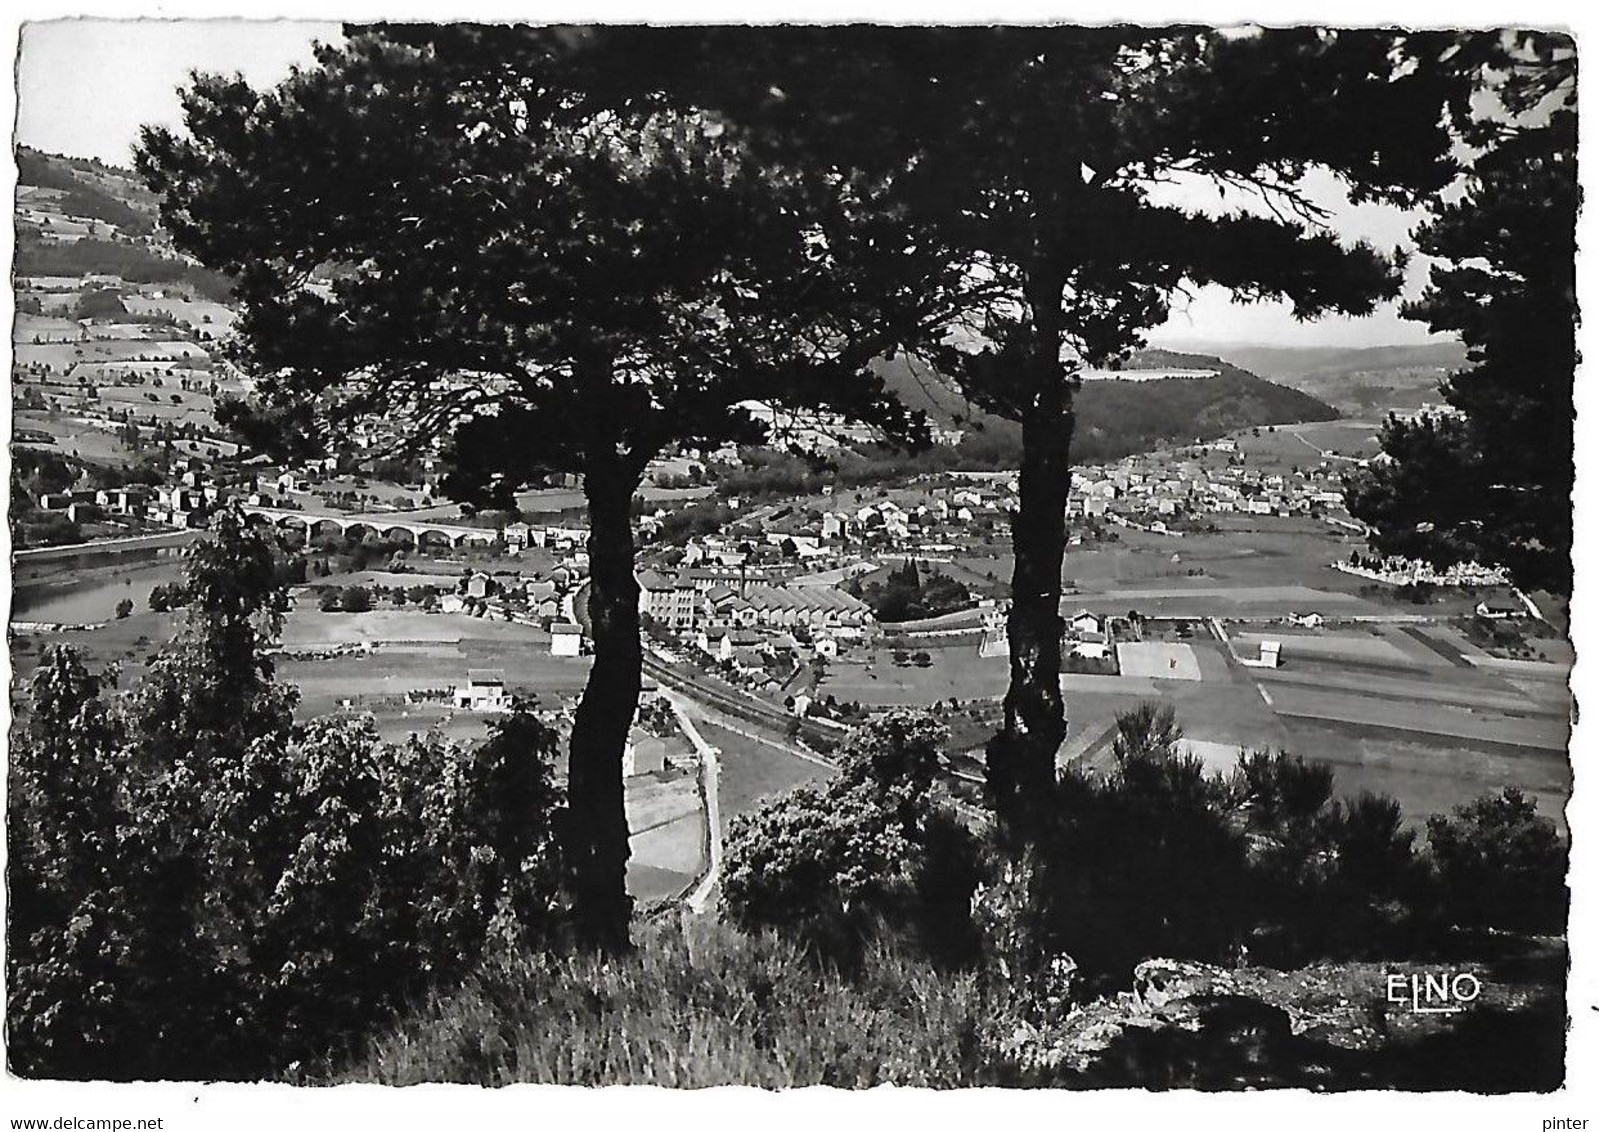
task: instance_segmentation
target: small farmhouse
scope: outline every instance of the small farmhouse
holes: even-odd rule
[[[484,670],[469,670],[466,682],[456,687],[453,698],[457,710],[476,711],[508,711],[511,705],[505,686],[503,677],[500,673]]]
[[[574,657],[580,656],[582,652],[583,633],[579,625],[571,623],[558,623],[551,626],[551,656]]]

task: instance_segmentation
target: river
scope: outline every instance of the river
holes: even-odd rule
[[[183,561],[174,554],[122,555],[108,561],[89,564],[46,563],[33,566],[19,564],[14,576],[11,620],[82,625],[114,620],[118,603],[131,599],[135,612],[147,612],[150,594],[156,586],[177,581],[182,577]]]

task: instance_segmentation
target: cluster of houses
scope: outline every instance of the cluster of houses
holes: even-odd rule
[[[1298,477],[1237,465],[1209,469],[1196,461],[1172,462],[1142,455],[1129,457],[1113,465],[1076,468],[1068,503],[1069,515],[1077,517],[1141,517],[1163,525],[1167,518],[1191,515],[1240,513],[1279,517],[1306,516],[1344,509],[1344,498],[1339,473],[1321,461]],[[1236,442],[1222,439],[1205,447],[1218,452],[1236,451]]]
[[[217,484],[206,481],[203,473],[191,471],[182,474],[173,485],[156,485],[132,484],[114,488],[75,488],[68,491],[42,494],[36,503],[41,510],[63,512],[72,522],[85,522],[107,515],[168,525],[185,529],[203,524],[204,518],[222,497]]]
[[[1114,643],[1109,620],[1102,615],[1080,608],[1063,622],[1062,647],[1064,655],[1087,660],[1104,660],[1112,656]],[[1009,602],[984,605],[982,615],[983,638],[979,646],[979,654],[985,656],[1007,655],[1008,651],[1008,628]]]
[[[689,568],[670,575],[648,569],[639,575],[641,612],[662,627],[679,633],[718,628],[804,630],[809,636],[860,637],[875,624],[870,608],[862,601],[838,588],[774,584],[763,581],[750,582],[746,575],[733,574],[725,568]]]
[[[572,619],[572,604],[586,577],[586,568],[567,561],[531,576],[490,574],[484,571],[472,571],[463,577],[455,592],[443,595],[439,604],[440,612],[485,615],[526,624],[547,625],[551,634],[551,655],[573,657],[582,655],[586,641],[581,627]]]
[[[827,488],[828,507],[808,507],[803,503],[782,503],[763,508],[730,533],[699,536],[690,541],[672,567],[664,566],[665,556],[648,555],[656,564],[639,572],[641,613],[659,628],[678,635],[712,659],[758,682],[799,656],[834,657],[851,642],[875,637],[879,629],[870,606],[841,587],[853,574],[875,572],[886,559],[957,551],[960,545],[984,541],[1015,505],[1015,474],[949,476],[926,487],[891,498],[885,493],[856,493],[853,503]]]
[[[784,448],[817,454],[833,451],[843,447],[871,443],[881,439],[881,433],[875,427],[852,421],[838,414],[814,409],[791,409],[760,400],[747,400],[738,406],[766,428],[770,444]],[[953,446],[963,437],[963,431],[934,425],[932,438],[935,443]]]

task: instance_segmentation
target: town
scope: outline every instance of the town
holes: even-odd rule
[[[468,737],[521,696],[566,728],[587,670],[585,505],[576,481],[555,482],[518,498],[519,513],[473,512],[444,498],[442,453],[392,457],[402,420],[359,427],[343,452],[292,466],[238,451],[214,420],[215,399],[249,386],[212,348],[231,312],[158,286],[100,278],[18,280],[42,312],[18,314],[18,448],[41,462],[20,514],[16,632],[73,630],[127,663],[162,639],[161,595],[177,574],[172,547],[199,533],[216,509],[236,505],[300,554],[295,606],[282,646],[284,671],[303,686],[308,707],[373,713],[394,738],[432,728]],[[1504,745],[1524,752],[1513,773],[1557,816],[1569,781],[1564,752],[1569,646],[1539,606],[1509,586],[1503,570],[1379,560],[1343,507],[1343,475],[1381,457],[1374,422],[1346,420],[1252,428],[1074,469],[1068,506],[1063,684],[1072,707],[1062,765],[1106,760],[1116,712],[1149,695],[1183,706],[1190,748],[1220,770],[1262,737],[1341,762],[1343,785],[1397,790],[1404,801],[1439,808],[1483,787]],[[1005,685],[1010,523],[1019,485],[1014,471],[907,471],[891,482],[740,493],[743,452],[679,450],[652,463],[636,507],[640,600],[657,696],[681,697],[717,733],[750,749],[755,782],[805,779],[849,726],[896,706],[955,705],[973,778]],[[634,870],[681,887],[704,866],[692,787],[700,771],[696,747],[679,731],[665,748],[639,726],[631,748],[656,751],[629,769],[674,779],[685,832],[656,867],[640,852]],[[772,431],[767,467],[877,442],[870,431],[752,401],[745,408]],[[1457,705],[1461,718],[1393,706],[1426,687],[1428,702]],[[56,231],[88,226],[44,199],[35,206]],[[1431,769],[1428,753],[1443,745],[1457,752],[1446,767]],[[1154,371],[1161,380],[1201,380],[1210,375]],[[941,427],[939,443],[958,444],[960,429]],[[61,562],[97,563],[61,574]],[[144,390],[173,389],[163,404]],[[51,457],[70,460],[70,481]]]

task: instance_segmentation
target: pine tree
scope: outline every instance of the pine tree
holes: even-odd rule
[[[1456,332],[1467,345],[1469,366],[1441,384],[1442,397],[1455,412],[1388,422],[1381,441],[1387,459],[1354,479],[1347,491],[1350,513],[1372,525],[1374,546],[1383,553],[1423,559],[1440,566],[1475,560],[1505,566],[1519,585],[1570,595],[1572,585],[1574,392],[1576,361],[1576,221],[1579,202],[1574,50],[1568,36],[1530,33],[1502,40],[1461,63],[1474,78],[1483,73],[1507,114],[1461,123],[1462,133],[1480,147],[1461,198],[1435,207],[1433,220],[1418,233],[1419,249],[1437,260],[1427,292],[1403,312],[1437,332]]]
[[[666,445],[760,441],[763,431],[740,403],[753,399],[832,409],[914,440],[924,433],[865,366],[935,321],[941,276],[851,177],[750,158],[737,131],[715,116],[671,104],[650,90],[650,67],[591,68],[563,29],[417,26],[363,29],[273,90],[256,91],[240,80],[200,76],[182,95],[188,135],[147,129],[137,161],[179,246],[236,280],[242,357],[258,380],[258,403],[230,413],[245,437],[266,445],[313,447],[354,417],[376,414],[408,433],[411,450],[440,439],[453,466],[447,493],[483,506],[508,506],[515,491],[550,472],[581,473],[590,529],[587,615],[596,653],[571,736],[568,860],[580,933],[600,947],[625,946],[629,913],[621,758],[639,692],[641,656],[631,503],[646,466]]]
[[[1167,317],[1174,292],[1215,283],[1246,299],[1286,298],[1301,319],[1332,311],[1361,315],[1400,291],[1400,257],[1338,242],[1301,186],[1308,169],[1328,170],[1354,200],[1412,205],[1447,184],[1455,172],[1443,110],[1463,104],[1471,87],[1443,58],[1454,42],[1387,32],[1303,28],[1230,33],[1205,28],[816,28],[684,30],[663,55],[716,58],[720,106],[758,128],[775,154],[825,167],[870,170],[883,179],[908,229],[949,256],[972,281],[965,310],[940,347],[923,352],[981,408],[1020,422],[1023,442],[1009,629],[1011,677],[1002,730],[989,749],[988,778],[1004,826],[1026,836],[1032,803],[1045,797],[1067,721],[1061,694],[1061,576],[1078,370],[1123,357]],[[1161,192],[1171,182],[1198,184],[1258,207],[1212,214],[1174,204]],[[619,34],[637,52],[653,31]],[[690,66],[684,83],[703,81],[708,71]]]

